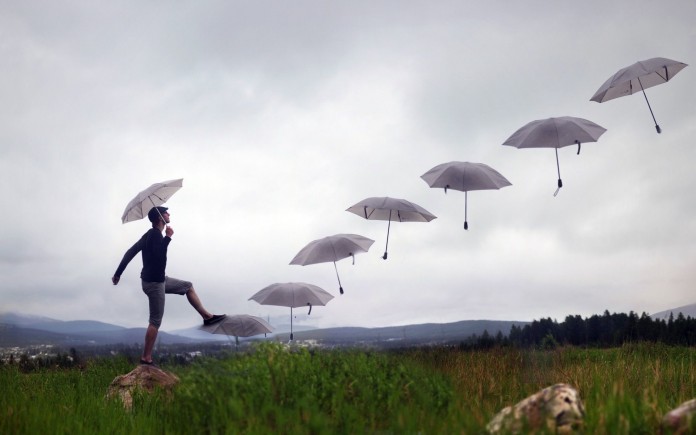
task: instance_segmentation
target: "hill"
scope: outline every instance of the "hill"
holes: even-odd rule
[[[141,345],[145,335],[146,328],[124,328],[111,330],[72,332],[74,333],[56,332],[7,324],[0,324],[0,347],[22,347],[40,345],[49,345],[69,347],[90,346],[120,344],[132,344]],[[161,332],[158,335],[158,344],[180,344],[193,343],[201,341]],[[73,324],[67,328],[74,328]]]
[[[403,345],[456,343],[466,340],[474,335],[481,336],[486,332],[492,336],[500,332],[507,337],[512,325],[523,326],[528,322],[481,320],[466,320],[450,323],[434,323],[388,327],[369,328],[353,327],[345,327],[321,329],[295,332],[293,337],[297,340],[316,340],[328,345],[375,344],[386,344],[398,346]],[[288,334],[278,334],[283,338]]]
[[[675,319],[679,313],[682,313],[684,317],[689,317],[696,318],[696,303],[687,305],[663,311],[650,315],[654,320],[667,320],[672,312]]]
[[[320,329],[294,328],[294,340],[312,340],[328,345],[340,346],[363,345],[405,345],[460,342],[474,335],[482,335],[484,331],[493,336],[500,332],[504,335],[508,334],[512,325],[524,326],[527,322],[479,320],[466,320],[452,323],[430,323],[426,324],[371,328],[355,327],[344,327]],[[122,344],[141,344],[145,334],[145,328],[128,328],[91,320],[62,321],[38,316],[31,316],[14,313],[0,314],[0,347],[18,347],[45,344],[65,346],[80,346]],[[160,344],[184,344],[213,342],[230,339],[228,337],[208,334],[194,327],[170,332],[159,331],[158,340]],[[279,325],[274,334],[268,334],[267,338],[284,341],[289,340],[289,334],[283,325]],[[264,339],[263,335],[249,339]]]

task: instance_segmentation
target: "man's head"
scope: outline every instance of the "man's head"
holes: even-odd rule
[[[169,208],[160,206],[158,207],[152,207],[148,213],[148,217],[149,221],[153,223],[157,223],[162,219],[164,214],[168,214],[168,209]],[[168,219],[164,219],[166,224]]]

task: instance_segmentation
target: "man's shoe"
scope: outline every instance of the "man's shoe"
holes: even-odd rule
[[[209,319],[205,319],[203,323],[204,323],[205,326],[215,324],[223,320],[227,316],[224,314],[222,315],[214,315]]]
[[[140,365],[145,365],[154,367],[159,368],[159,366],[153,361],[149,361],[149,362],[141,358],[140,361]]]

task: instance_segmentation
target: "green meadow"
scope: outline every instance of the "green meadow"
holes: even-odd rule
[[[182,380],[172,394],[159,393],[136,395],[132,411],[126,412],[118,401],[104,398],[112,379],[135,368],[125,357],[94,358],[75,368],[43,368],[23,373],[17,364],[0,366],[0,434],[239,434],[348,434],[365,433],[388,434],[481,434],[492,417],[505,406],[512,405],[545,387],[562,381],[577,388],[586,407],[586,418],[579,432],[590,434],[659,434],[663,414],[696,396],[696,348],[647,343],[627,344],[617,348],[593,349],[570,347],[542,350],[499,347],[483,350],[464,350],[456,348],[418,348],[395,351],[343,350],[312,350],[265,343],[248,352],[236,352],[183,365],[165,365],[161,368],[175,373]]]

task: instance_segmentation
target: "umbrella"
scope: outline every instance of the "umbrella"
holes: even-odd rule
[[[129,202],[124,211],[122,217],[122,223],[126,223],[132,221],[141,219],[146,216],[149,210],[153,207],[159,206],[163,204],[176,192],[182,187],[183,179],[176,179],[153,184],[139,193]]]
[[[326,237],[312,241],[299,251],[290,263],[292,265],[307,265],[328,262],[333,262],[339,285],[340,294],[344,293],[340,280],[336,265],[336,261],[349,257],[353,257],[353,265],[355,262],[354,254],[368,251],[374,240],[355,234],[337,234],[335,235]]]
[[[586,119],[568,116],[532,121],[519,129],[502,144],[519,148],[555,148],[558,176],[558,187],[554,195],[555,197],[562,186],[558,156],[558,148],[571,145],[577,144],[578,148],[577,154],[579,154],[582,142],[596,142],[606,129]]]
[[[445,194],[448,188],[465,192],[465,214],[464,229],[468,230],[467,213],[467,201],[468,191],[479,190],[489,190],[498,189],[512,185],[509,181],[497,171],[485,164],[481,163],[476,163],[452,161],[435,166],[420,177],[432,188],[444,188]]]
[[[644,89],[664,83],[670,80],[688,64],[664,58],[656,57],[644,61],[640,61],[620,70],[608,79],[589,100],[600,103],[623,96],[632,94],[640,89],[644,96],[654,122],[657,133],[661,133],[661,129],[656,120]]]
[[[314,285],[300,282],[296,283],[278,283],[272,284],[264,288],[249,298],[263,305],[270,305],[290,307],[291,332],[290,339],[293,340],[292,323],[292,309],[298,307],[309,306],[309,315],[313,305],[326,305],[333,297],[332,295],[319,287]]]
[[[385,248],[385,252],[382,258],[386,261],[390,226],[391,221],[408,222],[429,222],[437,217],[420,206],[404,199],[400,199],[387,197],[371,197],[363,200],[345,210],[369,220],[385,220],[389,221]]]
[[[221,321],[212,325],[202,325],[199,329],[210,333],[231,336],[235,336],[235,341],[238,346],[238,337],[248,337],[261,334],[271,333],[274,329],[271,325],[261,318],[244,314],[239,315],[229,315]]]

